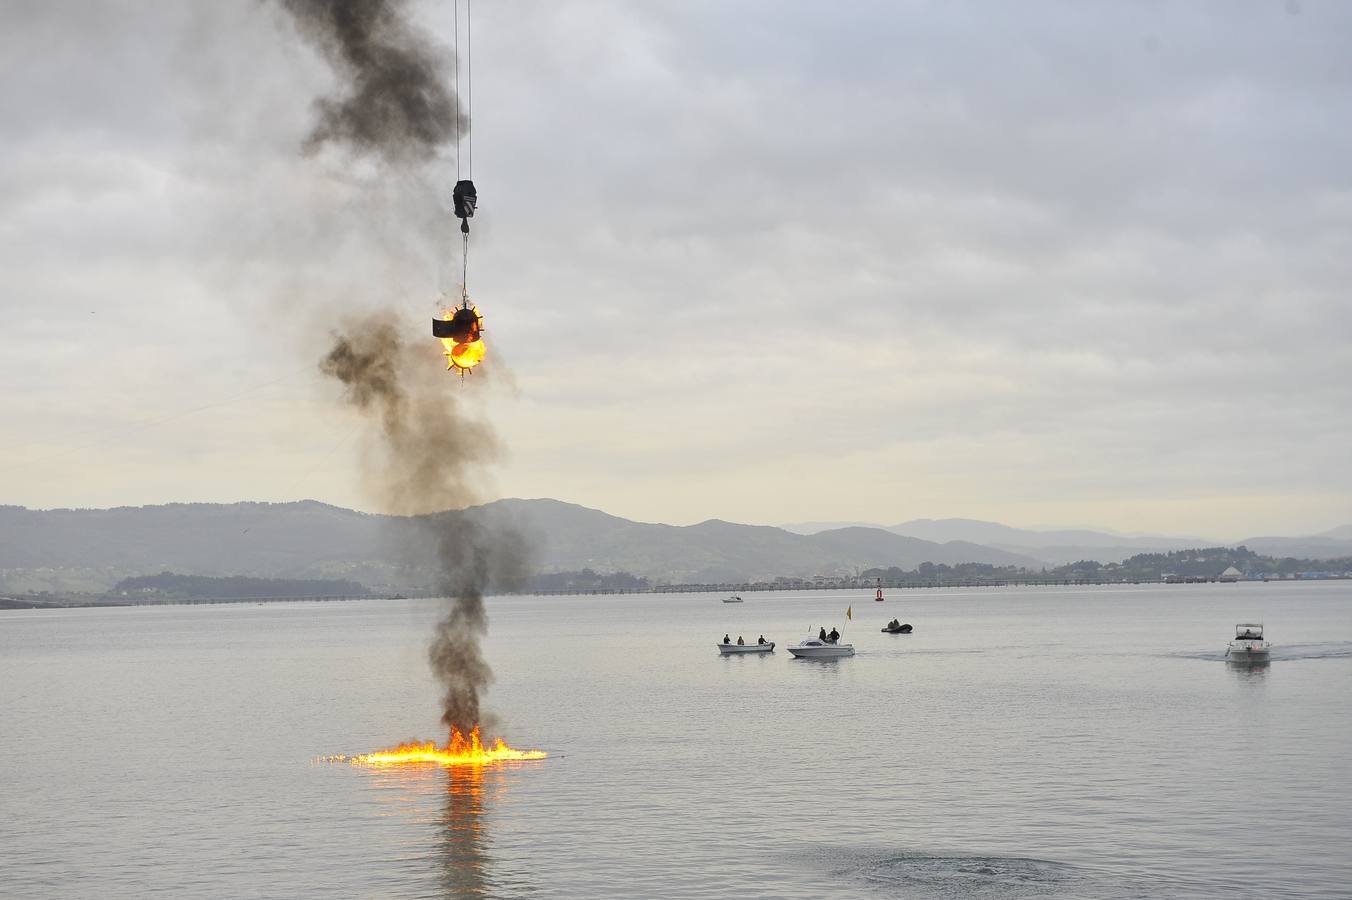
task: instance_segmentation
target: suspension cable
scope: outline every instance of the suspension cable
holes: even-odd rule
[[[453,27],[454,41],[454,63],[453,90],[456,102],[455,117],[456,171],[457,181],[460,180],[460,121],[461,115],[459,105],[459,79],[460,57],[459,30],[459,0],[454,0],[453,7],[454,23]]]
[[[466,63],[467,75],[466,96],[467,116],[469,120],[466,138],[467,160],[467,177],[473,179],[472,152],[473,134],[472,89],[472,0],[466,0]]]
[[[453,81],[455,97],[455,146],[457,183],[461,180],[462,136],[462,118],[472,117],[472,59],[471,0],[466,0],[466,36],[465,59],[467,76],[463,112],[459,82],[460,59],[459,22],[459,0],[454,0],[453,6],[454,18],[454,76]],[[469,235],[466,231],[462,235],[462,306],[468,306],[468,295],[467,280]],[[465,177],[472,180],[472,118],[464,130],[463,153],[465,160]]]

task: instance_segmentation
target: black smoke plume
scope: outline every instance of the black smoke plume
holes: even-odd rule
[[[438,625],[429,652],[431,668],[444,690],[443,722],[464,733],[486,722],[480,699],[493,677],[480,646],[488,625],[482,596],[489,584],[509,584],[524,572],[527,546],[521,536],[506,528],[489,528],[456,511],[480,499],[478,482],[485,467],[499,458],[502,448],[491,428],[465,410],[460,387],[447,379],[435,340],[407,343],[392,309],[346,325],[321,363],[322,371],[345,385],[344,399],[371,422],[373,435],[363,469],[368,489],[388,512],[413,517],[412,543],[432,560],[436,591],[452,599],[452,607]],[[341,80],[340,95],[315,100],[318,119],[302,149],[311,154],[332,141],[361,154],[375,154],[394,166],[409,169],[433,159],[438,149],[469,129],[447,77],[454,57],[407,20],[407,0],[278,0],[294,19],[301,35],[320,50]]]
[[[336,142],[363,153],[375,153],[392,162],[427,159],[470,126],[446,77],[455,60],[451,50],[439,46],[407,19],[407,0],[281,0],[282,5],[293,17],[301,34],[321,51],[343,83],[341,96],[316,99],[317,121],[304,146],[309,153],[328,143]]]
[[[478,481],[482,468],[500,459],[503,449],[491,427],[464,408],[462,387],[447,377],[438,342],[429,337],[417,344],[406,341],[406,331],[392,311],[386,310],[352,321],[334,336],[334,343],[320,365],[323,372],[345,385],[344,401],[367,416],[376,429],[377,440],[364,467],[370,493],[378,499],[387,512],[402,515],[421,515],[465,506],[479,499]]]
[[[498,459],[502,448],[489,426],[465,411],[459,385],[448,384],[433,342],[406,344],[394,315],[386,311],[351,323],[335,337],[333,346],[321,363],[321,371],[345,385],[344,400],[374,424],[376,437],[364,466],[370,487],[390,512],[413,516],[414,539],[428,551],[435,564],[435,589],[453,604],[438,626],[429,650],[429,662],[444,691],[443,722],[465,734],[485,721],[480,698],[493,677],[479,644],[488,627],[483,595],[490,584],[511,585],[525,575],[528,547],[520,534],[507,527],[490,527],[457,511],[478,498],[477,482],[485,465]]]

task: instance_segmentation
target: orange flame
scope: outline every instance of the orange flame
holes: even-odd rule
[[[455,343],[443,338],[443,343],[452,343],[444,352],[448,360],[448,369],[469,370],[481,362],[486,354],[486,348],[482,340],[460,343]]]
[[[476,307],[471,307],[477,320],[470,341],[458,342],[452,338],[440,338],[447,361],[447,370],[456,369],[462,375],[483,360],[486,354],[486,347],[480,336],[480,330],[482,326],[482,316]],[[443,312],[443,320],[448,321],[452,320],[455,310],[449,309]]]
[[[450,739],[445,747],[439,747],[432,741],[401,744],[397,747],[354,756],[338,755],[322,757],[327,762],[345,762],[359,766],[381,766],[428,763],[444,766],[469,765],[483,765],[506,761],[545,759],[548,754],[540,750],[521,750],[510,747],[499,737],[488,746],[482,742],[480,729],[477,725],[467,736],[457,730],[452,730]]]

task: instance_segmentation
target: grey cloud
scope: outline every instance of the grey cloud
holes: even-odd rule
[[[502,482],[508,492],[554,494],[649,519],[739,518],[759,521],[963,514],[1041,522],[1087,497],[1160,497],[1179,491],[1280,498],[1253,502],[1253,526],[1274,515],[1328,527],[1329,503],[1352,509],[1352,477],[1331,462],[1352,443],[1352,324],[1344,297],[1352,267],[1350,11],[1340,3],[1306,3],[1295,17],[1281,4],[855,4],[848,15],[796,4],[503,4],[476,6],[476,159],[483,203],[470,284],[487,317],[489,347],[512,357],[522,395],[498,410],[515,457]],[[299,313],[278,333],[259,334],[257,309],[294,290],[328,296],[335,308],[363,307],[374,295],[406,297],[409,328],[418,328],[455,276],[445,177],[416,182],[379,170],[305,169],[295,152],[310,123],[309,108],[274,89],[294,78],[323,93],[331,77],[266,3],[199,10],[112,4],[75,18],[70,7],[23,7],[0,57],[38,72],[6,80],[0,107],[9,120],[0,165],[0,261],[13,278],[2,301],[37,347],[55,344],[66,317],[48,304],[110,294],[160,358],[136,391],[194,366],[193,329],[163,322],[196,308],[223,338],[211,351],[262,378],[276,344],[299,341],[318,323]],[[803,487],[804,472],[839,455],[857,460],[831,491]],[[46,354],[21,348],[0,373],[26,384]],[[1132,521],[1080,515],[1120,527],[1166,528],[1138,508]],[[229,392],[231,378],[202,374],[207,389]],[[422,20],[445,36],[446,24],[427,6]],[[710,457],[742,480],[708,475]],[[1229,533],[1198,516],[1194,531]]]

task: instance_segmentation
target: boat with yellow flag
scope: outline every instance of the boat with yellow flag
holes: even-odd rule
[[[841,634],[834,626],[828,634],[823,626],[815,637],[811,636],[788,648],[789,653],[796,658],[833,658],[853,656],[855,652],[853,645],[840,643]],[[847,611],[847,619],[852,619],[852,606]]]

